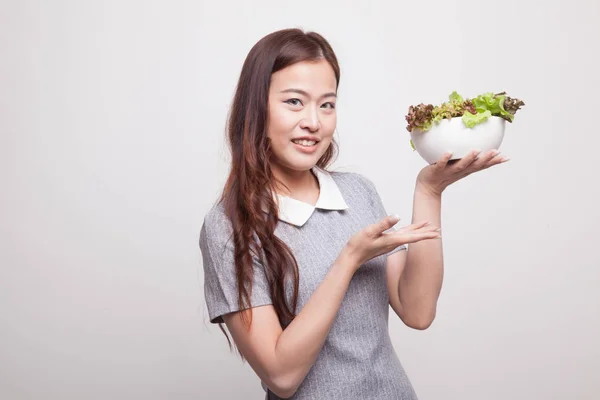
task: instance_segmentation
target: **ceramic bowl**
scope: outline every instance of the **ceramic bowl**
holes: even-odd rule
[[[414,129],[410,134],[413,144],[420,156],[430,164],[437,162],[445,152],[452,151],[453,153],[451,160],[459,159],[465,156],[473,149],[481,149],[482,153],[494,149],[499,149],[504,136],[506,120],[495,116],[490,116],[486,121],[476,125],[472,128],[468,128],[463,122],[461,117],[457,117],[449,119],[443,119],[438,123],[433,123],[430,129],[424,132]]]

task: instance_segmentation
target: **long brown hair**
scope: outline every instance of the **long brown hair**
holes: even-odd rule
[[[242,314],[242,319],[249,330],[252,320],[251,300],[253,277],[252,252],[259,259],[264,267],[272,301],[280,322],[284,326],[294,319],[298,300],[299,274],[297,262],[290,248],[274,234],[279,216],[277,205],[273,196],[277,184],[271,170],[271,154],[270,142],[267,136],[268,108],[268,96],[272,74],[297,62],[326,60],[334,70],[337,89],[340,79],[340,69],[332,47],[320,34],[313,32],[306,33],[299,29],[284,29],[269,34],[257,42],[248,53],[243,65],[227,121],[227,138],[232,157],[230,172],[219,201],[224,201],[224,210],[232,225],[235,250],[235,267],[238,286],[238,303],[241,309],[246,309]],[[316,164],[324,170],[337,154],[338,146],[334,139],[329,147]],[[285,281],[289,278],[293,279],[293,293],[291,306],[286,302]],[[227,339],[231,351],[231,343],[222,323],[218,324]],[[263,203],[267,208],[266,218],[262,210]]]

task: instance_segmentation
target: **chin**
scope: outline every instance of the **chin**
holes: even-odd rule
[[[284,164],[285,168],[290,169],[296,171],[306,171],[311,169],[315,166],[321,155],[312,155],[303,160],[300,160],[296,158],[292,159],[287,159]]]

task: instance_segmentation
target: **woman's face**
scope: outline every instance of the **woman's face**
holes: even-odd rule
[[[271,147],[278,168],[297,171],[306,171],[313,167],[326,151],[331,143],[336,125],[336,79],[333,69],[325,59],[317,62],[299,62],[272,74],[269,94],[267,134],[271,141]],[[301,137],[305,137],[316,140],[316,144],[308,143],[295,144],[293,140]]]

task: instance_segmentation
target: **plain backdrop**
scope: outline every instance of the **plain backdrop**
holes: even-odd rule
[[[230,161],[224,137],[225,118],[243,61],[253,44],[271,31],[292,27],[317,31],[329,39],[341,62],[337,134],[341,152],[332,170],[360,172],[374,181],[389,213],[401,214],[400,225],[410,224],[415,177],[426,164],[410,146],[404,117],[411,103],[441,103],[455,89],[466,98],[490,91],[503,91],[526,102],[508,127],[500,150],[512,161],[470,176],[448,188],[443,197],[445,278],[435,322],[425,331],[411,330],[391,313],[390,330],[394,346],[421,400],[599,399],[600,370],[599,137],[600,4],[595,0],[431,1],[402,2],[316,1],[80,1],[4,0],[0,9],[0,215],[0,398],[8,400],[187,399],[262,399],[265,394],[252,370],[230,351],[218,326],[209,324],[203,296],[203,278],[198,239],[202,219],[221,191]]]

